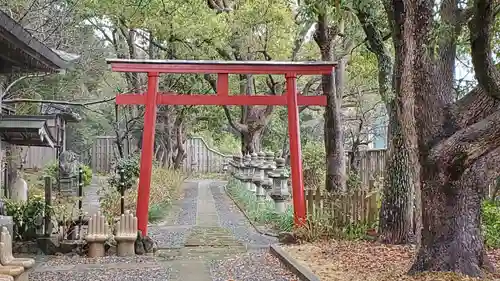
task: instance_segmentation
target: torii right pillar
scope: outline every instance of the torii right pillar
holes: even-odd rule
[[[303,177],[301,153],[300,128],[299,120],[298,99],[296,85],[296,74],[287,74],[286,77],[287,102],[288,114],[288,125],[290,149],[290,159],[292,183],[292,189],[294,212],[294,221],[295,225],[300,227],[305,223],[306,217]]]

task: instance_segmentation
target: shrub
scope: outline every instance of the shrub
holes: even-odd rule
[[[59,167],[58,162],[54,162],[44,167],[44,173],[40,176],[42,181],[44,176],[50,176],[55,184],[55,182],[56,182],[59,177]],[[83,178],[84,186],[87,186],[91,184],[92,178],[92,171],[90,167],[86,165],[81,165],[83,173]]]
[[[318,187],[322,188],[324,186],[326,170],[325,159],[325,155],[324,146],[317,142],[309,142],[302,148],[303,170],[304,185],[306,189],[317,189]]]
[[[171,170],[157,167],[153,167],[151,180],[150,199],[150,213],[151,217],[150,221],[163,217],[168,207],[174,199],[178,198],[180,192],[180,188],[184,179],[184,175],[179,171]],[[106,216],[110,221],[115,217],[120,216],[120,194],[115,186],[109,185],[109,179],[108,184],[104,183],[99,191],[101,209]],[[125,191],[125,209],[128,210],[135,211],[136,207],[137,193],[137,184],[134,182],[131,188]]]
[[[485,238],[485,242],[488,247],[500,248],[500,202],[492,200],[487,200],[483,202],[482,209],[482,219],[483,231]]]
[[[43,222],[43,217],[44,211],[51,212],[48,208],[45,210],[46,208],[44,197],[40,196],[34,196],[29,198],[27,202],[20,202],[9,200],[5,200],[5,210],[7,215],[13,217],[14,227],[14,238],[21,240],[30,240],[36,237],[36,233],[37,225],[41,225]]]
[[[122,169],[124,170],[125,185],[125,189],[127,190],[133,187],[137,178],[139,177],[140,169],[140,154],[135,154],[127,157],[121,158],[117,160],[115,164],[116,168],[114,172],[108,177],[108,182],[110,186],[118,190],[120,185],[119,186],[120,180],[120,175],[119,170]]]

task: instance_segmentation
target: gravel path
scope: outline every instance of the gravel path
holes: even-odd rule
[[[211,270],[213,281],[241,280],[250,281],[283,281],[298,280],[297,278],[281,265],[278,259],[266,252],[250,252],[222,261],[216,261],[211,263]]]
[[[178,216],[176,224],[181,225],[192,225],[196,224],[197,205],[198,193],[198,182],[188,182],[184,190],[184,194],[181,205],[181,210]]]
[[[278,241],[274,238],[259,234],[248,222],[245,217],[224,192],[222,182],[203,180],[205,181],[187,181],[184,185],[184,196],[172,209],[170,213],[164,221],[149,227],[149,235],[157,242],[159,249],[156,257],[142,256],[122,258],[118,257],[107,257],[95,259],[76,257],[54,257],[44,263],[38,265],[31,274],[29,280],[38,281],[130,281],[155,280],[170,281],[225,281],[230,280],[247,281],[289,281],[298,279],[281,266],[280,262],[263,248]]]
[[[125,269],[121,268],[117,269],[110,268],[102,269],[95,269],[95,268],[79,271],[74,270],[60,271],[32,272],[29,277],[29,281],[55,281],[59,280],[70,281],[137,281],[141,280],[154,281],[164,281],[169,280],[169,270],[164,268],[163,266],[158,265],[157,267],[143,268],[137,268]]]

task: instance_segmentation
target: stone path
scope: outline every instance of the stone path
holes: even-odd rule
[[[159,249],[154,257],[140,256],[127,258],[111,257],[96,259],[89,259],[78,257],[57,257],[37,266],[31,275],[29,280],[37,281],[41,280],[62,281],[104,280],[109,281],[145,280],[152,281],[160,280],[177,281],[225,281],[229,280],[248,281],[281,281],[298,280],[280,265],[278,261],[267,252],[268,245],[276,242],[275,238],[260,235],[254,230],[240,211],[226,195],[223,189],[223,183],[209,180],[185,182],[183,198],[174,204],[168,215],[162,222],[150,226],[148,233],[158,244]],[[95,196],[89,192],[90,197]]]
[[[99,196],[97,193],[99,189],[101,181],[106,180],[105,177],[98,176],[94,176],[90,185],[86,187],[84,187],[84,197],[82,201],[82,205],[84,212],[89,213],[87,214],[92,214],[98,211],[99,209]]]

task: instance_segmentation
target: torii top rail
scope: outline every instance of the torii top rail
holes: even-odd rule
[[[302,96],[297,93],[296,84],[296,75],[313,75],[332,74],[336,64],[332,62],[289,62],[267,61],[236,61],[148,60],[108,59],[106,63],[111,64],[112,71],[119,72],[140,72],[148,74],[147,92],[136,94],[121,94],[116,97],[116,104],[145,104],[144,127],[137,204],[138,227],[145,236],[147,232],[150,186],[153,155],[157,105],[161,104],[178,105],[282,105],[288,107],[288,125],[289,129],[293,203],[295,224],[300,225],[305,221],[306,215],[303,182],[298,105],[313,105],[326,106],[327,102],[326,96]],[[269,95],[229,95],[228,74],[277,74],[285,75],[286,81],[286,95],[273,96]],[[158,91],[159,73],[180,73],[217,74],[217,94],[180,94]]]

